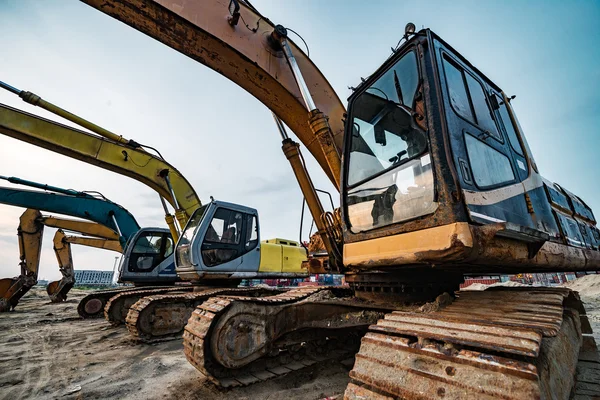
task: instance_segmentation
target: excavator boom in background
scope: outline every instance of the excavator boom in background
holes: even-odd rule
[[[344,398],[568,398],[574,385],[575,368],[582,342],[593,343],[581,301],[568,289],[526,288],[454,293],[465,274],[600,270],[600,236],[592,210],[577,196],[541,177],[511,105],[503,91],[431,30],[416,32],[414,24],[407,25],[404,41],[381,67],[353,92],[346,117],[338,98],[310,60],[290,41],[283,25],[275,26],[247,1],[232,1],[140,0],[82,0],[88,4],[221,73],[259,99],[275,113],[285,155],[289,159],[329,255],[329,262],[309,266],[345,273],[351,289],[296,289],[267,299],[238,296],[212,297],[198,307],[184,330],[184,343],[187,359],[208,378],[220,386],[243,385],[277,376],[315,362],[318,343],[328,342],[328,350],[338,344],[352,352],[351,336],[363,336]],[[340,192],[340,209],[325,214],[295,143],[286,135],[281,118],[313,155]],[[195,246],[179,240],[177,269],[192,273],[205,240]],[[244,345],[231,346],[232,339],[244,338]]]

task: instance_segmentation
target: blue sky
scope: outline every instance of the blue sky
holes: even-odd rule
[[[260,211],[262,238],[278,236],[297,239],[302,197],[280,148],[280,141],[269,111],[254,98],[218,74],[155,41],[77,1],[3,0],[0,5],[0,80],[37,94],[124,136],[154,146],[187,177],[205,202],[209,196],[252,206]],[[434,30],[509,94],[516,94],[513,104],[542,174],[581,196],[600,215],[600,199],[598,157],[600,146],[600,1],[464,2],[408,1],[288,1],[254,0],[253,4],[274,22],[282,24],[301,34],[310,47],[310,56],[328,79],[344,103],[350,92],[346,87],[355,86],[385,61],[408,21]],[[12,175],[78,190],[97,190],[132,211],[142,226],[164,226],[158,198],[152,190],[133,180],[0,136],[0,175]],[[18,275],[16,228],[21,209],[0,205],[0,276]],[[103,251],[73,247],[76,268],[113,269],[114,254]],[[59,277],[51,245],[53,230],[46,230],[40,277]],[[42,109],[33,108],[7,93],[0,93],[0,101],[50,118]],[[333,190],[314,162],[308,164],[318,187]]]

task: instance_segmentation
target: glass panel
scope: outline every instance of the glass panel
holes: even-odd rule
[[[351,226],[351,231],[355,233],[411,219],[432,213],[436,210],[438,203],[434,201],[434,183],[430,155],[426,154],[353,189],[348,194],[348,215]]]
[[[388,71],[353,102],[352,107],[353,128],[348,175],[348,185],[352,186],[391,167],[405,163],[412,158],[417,157],[425,151],[427,145],[426,134],[413,123],[410,111],[418,85],[418,72],[415,53],[410,52],[397,62],[395,66]]]
[[[467,150],[472,172],[476,183],[479,187],[484,187],[496,185],[501,183],[513,181],[514,175],[510,161],[506,156],[483,142],[468,134],[465,134],[465,138]]]
[[[161,244],[162,234],[155,234],[149,233],[140,237],[136,242],[132,253],[159,254],[160,252],[160,248]]]
[[[252,215],[247,215],[247,223],[246,228],[247,226],[245,249],[248,251],[256,247],[258,243],[258,230],[256,222],[256,216]]]
[[[463,78],[463,72],[454,66],[454,65],[444,58],[443,62],[447,86],[452,107],[461,116],[474,123],[475,122],[472,114]]]
[[[173,244],[173,240],[171,236],[170,235],[166,235],[162,238],[165,243],[164,256],[165,258],[170,256],[173,252],[173,248],[174,248]]]
[[[416,91],[418,87],[418,73],[415,52],[408,53],[397,62],[394,67],[389,70],[370,87],[367,91],[371,94],[392,102],[398,104],[402,104],[412,108]]]
[[[210,242],[215,242],[233,244],[239,244],[242,222],[242,213],[229,210],[220,207],[216,212],[212,220],[205,237],[205,241]]]
[[[236,258],[238,253],[237,249],[210,249],[206,250],[202,250],[202,256],[204,264],[208,267],[216,266],[232,260]]]
[[[521,145],[518,139],[517,134],[515,130],[509,115],[506,105],[501,97],[495,94],[499,105],[499,111],[502,122],[504,129],[515,152],[522,156],[524,155]]]
[[[500,141],[502,141],[501,135],[499,134],[491,113],[484,90],[480,83],[474,79],[470,74],[466,74],[466,78],[469,89],[474,110],[476,115],[477,123],[479,127],[488,132],[495,138]]]
[[[205,212],[207,208],[206,204],[195,211],[190,218],[184,230],[181,235],[181,240],[180,238],[182,244],[189,244],[192,239],[196,229],[200,224],[203,218]]]

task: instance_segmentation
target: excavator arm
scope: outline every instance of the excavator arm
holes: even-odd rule
[[[72,288],[75,283],[75,279],[73,262],[71,249],[69,243],[65,241],[65,236],[63,229],[58,229],[53,239],[53,247],[59,266],[62,277],[60,281],[54,281],[49,283],[46,289],[49,296],[52,302],[61,302],[66,300],[68,291]]]
[[[64,236],[64,243],[83,245],[84,246],[101,249],[115,251],[113,252],[123,253],[123,250],[119,242],[115,240],[98,238],[93,238],[77,236]]]
[[[77,232],[94,237],[112,241],[119,243],[119,250],[115,251],[123,252],[119,242],[119,235],[113,230],[103,225],[93,222],[84,221],[62,218],[51,216],[42,216],[41,221],[44,226],[52,227],[61,230],[65,230],[73,232]]]
[[[329,256],[329,264],[339,271],[342,267],[340,214],[336,213],[325,213],[299,150],[299,145],[287,136],[283,122],[289,127],[312,154],[338,191],[340,187],[345,108],[328,81],[308,57],[289,38],[285,27],[274,24],[261,14],[247,1],[229,0],[208,0],[193,2],[182,0],[82,0],[83,2],[165,44],[223,75],[258,99],[272,111],[283,139],[282,149],[294,172]],[[310,264],[309,269],[315,273],[324,272],[325,258]]]
[[[263,103],[285,122],[316,159],[334,185],[339,189],[340,165],[340,154],[342,154],[344,106],[327,80],[306,54],[288,39],[285,28],[276,26],[245,1],[215,0],[192,1],[180,0],[82,0],[83,2],[161,42],[223,75],[244,89]],[[240,17],[244,23],[238,23]]]
[[[112,250],[118,252],[122,252],[122,248],[118,240],[107,238],[92,238],[77,236],[67,236],[62,229],[58,229],[53,240],[53,247],[59,266],[62,277],[60,281],[50,282],[47,287],[47,292],[52,302],[61,302],[67,299],[67,293],[72,288],[75,283],[74,266],[72,257],[71,244],[77,244],[96,248]],[[45,222],[51,222],[57,218],[52,217],[43,217]],[[70,220],[60,220],[67,223],[63,225],[68,227]],[[45,224],[48,226],[56,226],[61,224],[53,225]]]
[[[122,248],[119,242],[119,235],[112,230],[98,223],[59,218],[50,216],[41,216],[40,221],[43,226],[47,226],[58,228],[53,240],[53,247],[59,266],[62,277],[59,281],[50,282],[47,287],[47,292],[52,302],[61,302],[66,300],[68,291],[72,288],[75,282],[74,277],[74,270],[70,243],[76,243],[92,247],[110,249],[116,251],[122,252]],[[86,235],[95,236],[95,238],[86,238],[74,236],[69,237],[65,235],[64,230],[76,232]]]
[[[46,216],[42,216],[39,210],[27,209],[20,218],[20,222],[18,230],[21,272],[20,276],[16,278],[6,278],[0,280],[0,311],[7,311],[15,307],[22,296],[37,282],[44,226],[59,228],[54,238],[54,249],[62,276],[61,280],[52,282],[47,287],[48,294],[52,302],[62,302],[67,298],[67,294],[74,284],[73,265],[69,241],[65,236],[63,229],[97,237],[76,239],[72,242],[80,241],[80,244],[101,248],[106,248],[117,251],[122,250],[119,240],[119,235],[111,229],[94,222],[82,221]]]
[[[180,226],[184,226],[192,212],[202,204],[193,188],[178,170],[161,158],[145,151],[137,143],[112,134],[110,139],[89,133],[0,104],[0,133],[117,173],[133,178],[150,187],[159,194],[165,210],[167,223],[175,240],[179,237],[177,230],[163,200],[164,198],[176,209],[176,217]],[[23,94],[21,97],[28,99],[30,103],[41,106],[53,112],[63,111],[62,116],[91,129],[96,125],[85,125],[81,119],[43,100],[29,92],[24,92],[13,88],[12,92]],[[95,129],[96,133],[106,135],[104,129]],[[11,86],[1,83],[1,87],[5,88]]]
[[[43,225],[40,221],[41,214],[38,210],[28,209],[20,216],[20,222],[17,233],[19,244],[21,274],[17,277],[0,279],[0,312],[13,310],[20,298],[32,287],[37,283],[38,270],[41,252],[41,244],[43,236]]]

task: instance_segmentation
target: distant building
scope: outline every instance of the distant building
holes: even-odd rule
[[[75,270],[75,285],[111,285],[113,282],[113,271],[86,270]]]
[[[40,280],[42,279],[38,280],[36,285],[39,286],[47,286],[49,282],[48,280]]]

